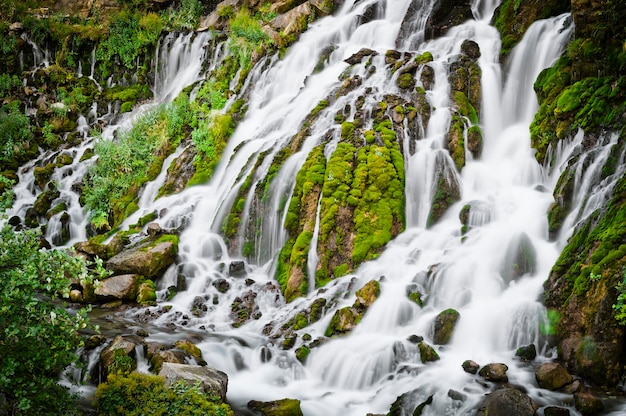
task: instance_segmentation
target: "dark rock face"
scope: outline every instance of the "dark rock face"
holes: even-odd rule
[[[525,361],[531,361],[535,359],[537,355],[536,348],[534,344],[529,344],[531,345],[523,346],[517,349],[515,355]]]
[[[468,20],[473,18],[470,0],[440,0],[435,5],[433,9],[426,25],[430,30],[425,32],[425,40],[436,38],[442,36],[452,27],[460,24]]]
[[[476,414],[478,416],[533,416],[537,410],[537,406],[532,399],[525,394],[518,390],[513,388],[504,388],[495,391],[486,396]]]

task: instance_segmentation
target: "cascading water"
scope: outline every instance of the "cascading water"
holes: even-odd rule
[[[248,78],[248,112],[232,136],[210,182],[167,197],[155,198],[168,164],[164,163],[162,175],[144,189],[138,212],[121,226],[134,223],[140,215],[166,208],[158,221],[163,228],[186,226],[180,237],[179,259],[159,284],[161,300],[169,310],[152,322],[149,340],[179,339],[189,332],[203,339],[199,345],[208,364],[229,374],[228,401],[242,412],[249,400],[299,399],[305,415],[358,415],[387,412],[397,396],[410,392],[413,404],[432,399],[422,415],[472,414],[483,395],[491,391],[460,367],[468,358],[482,364],[501,362],[507,364],[510,383],[523,386],[539,404],[560,403],[563,397],[537,388],[531,370],[513,358],[516,347],[537,344],[540,362],[554,357],[542,327],[548,325],[543,307],[537,300],[549,271],[571,230],[597,201],[578,201],[557,242],[549,242],[546,215],[559,172],[580,145],[580,136],[552,152],[552,166],[540,167],[532,155],[528,127],[537,108],[532,82],[540,71],[554,63],[573,31],[567,15],[536,22],[510,56],[506,75],[499,62],[500,35],[488,22],[498,2],[491,0],[473,1],[473,19],[448,31],[444,37],[426,41],[423,32],[434,2],[399,0],[346,1],[336,14],[314,22],[282,59],[268,58],[255,66]],[[389,93],[402,94],[396,85],[397,75],[385,66],[385,52],[395,48],[415,54],[432,52],[433,84],[425,96],[433,110],[428,125],[417,132],[405,128],[403,148],[406,170],[406,231],[390,242],[380,256],[317,291],[312,280],[308,296],[286,304],[273,283],[276,255],[285,241],[285,202],[293,191],[295,177],[313,148],[325,143],[324,156],[329,160],[340,141],[341,127],[333,117],[349,106],[348,120],[356,118],[354,102],[362,95],[371,107]],[[482,93],[480,125],[485,143],[481,157],[468,156],[459,174],[444,144],[455,110],[450,98],[449,72],[467,38],[479,44]],[[321,340],[335,310],[353,304],[355,291],[373,279],[380,283],[381,293],[354,331],[342,337],[318,342],[304,364],[265,335],[267,326],[280,326],[319,298],[327,300],[323,318],[297,332],[296,347],[304,336]],[[166,36],[157,54],[155,95],[162,100],[171,99],[202,75],[202,49],[211,38],[209,34]],[[322,109],[299,150],[289,157],[269,185],[260,207],[253,202],[253,191],[268,173],[271,158],[297,134],[313,108],[341,86],[347,58],[366,47],[375,51],[368,64],[357,64],[348,70],[363,82]],[[243,220],[236,239],[244,240],[248,221],[259,221],[255,253],[247,254],[247,280],[229,277],[223,267],[245,255],[240,248],[231,254],[219,230],[253,166],[258,167],[245,202]],[[439,311],[454,307],[461,315],[450,343],[438,349],[440,360],[423,364],[414,335],[433,343],[432,323]],[[74,162],[54,177],[71,218],[69,225],[85,231],[84,219],[70,186],[81,178],[89,162],[78,162],[85,148],[92,145],[89,140],[71,152]],[[10,214],[23,217],[37,197],[32,169],[52,156],[46,155],[21,169],[16,204]],[[434,225],[428,223],[437,180],[458,183],[460,198]],[[253,297],[255,301],[254,319],[234,329],[231,304]],[[529,246],[537,261],[520,276],[512,272],[518,247]],[[175,276],[183,275],[188,288],[167,302],[163,299]],[[613,143],[610,139],[592,156],[594,169],[601,165]],[[409,287],[423,293],[423,308],[406,298]],[[315,243],[308,252],[310,278],[318,258]],[[458,212],[469,206],[466,232],[462,235]],[[221,294],[212,283],[218,279],[229,280],[231,290]],[[320,232],[320,201],[315,214],[314,243]],[[318,63],[328,45],[334,46],[320,71]],[[70,231],[69,245],[86,237],[78,231]],[[55,221],[51,219],[47,237],[55,241]],[[223,45],[214,49],[213,65],[224,52]],[[580,190],[590,182],[581,172]],[[608,192],[619,171],[603,188]],[[199,305],[205,306],[205,313],[192,312]]]

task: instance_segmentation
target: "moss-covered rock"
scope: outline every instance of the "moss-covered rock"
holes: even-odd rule
[[[443,154],[439,154],[436,159],[435,180],[435,188],[432,196],[431,207],[427,221],[427,225],[431,226],[437,222],[445,213],[450,206],[461,199],[460,188],[457,178],[455,169],[450,167]]]
[[[106,268],[116,273],[133,273],[142,275],[150,279],[154,279],[162,273],[174,262],[178,249],[178,236],[170,234],[165,234],[156,239],[144,242],[128,250],[122,252],[110,258],[106,264]]]
[[[545,363],[538,368],[535,372],[536,380],[540,387],[550,390],[556,390],[572,382],[573,380],[572,376],[564,367],[557,363]]]
[[[564,13],[570,11],[570,2],[567,0],[534,0],[528,1],[504,0],[496,10],[492,19],[492,23],[500,32],[502,39],[501,55],[505,56],[509,54],[511,50],[522,38],[529,26],[535,21]]]
[[[435,351],[433,347],[424,342],[418,343],[418,347],[420,354],[420,359],[422,363],[425,363],[440,360],[439,354]]]
[[[248,403],[248,407],[263,416],[302,416],[303,414],[300,405],[300,400],[290,399],[284,399],[275,401],[265,402],[257,401],[253,400]]]
[[[380,294],[380,287],[378,281],[372,280],[355,292],[357,298],[352,306],[342,308],[336,311],[331,320],[325,332],[325,336],[330,337],[336,335],[341,335],[351,332],[361,320],[367,310]]]
[[[452,336],[455,326],[460,316],[460,315],[456,310],[452,309],[447,309],[438,314],[434,321],[434,325],[433,342],[439,345],[447,344],[450,340]]]

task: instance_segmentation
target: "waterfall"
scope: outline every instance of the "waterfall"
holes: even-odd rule
[[[592,198],[577,200],[556,241],[550,241],[546,215],[559,174],[579,151],[582,133],[550,150],[552,165],[538,166],[530,142],[529,126],[538,107],[532,85],[538,74],[560,56],[573,31],[569,14],[535,22],[510,54],[506,69],[500,61],[500,34],[488,23],[499,1],[473,0],[470,20],[447,31],[445,36],[427,40],[426,23],[436,2],[429,0],[346,0],[335,14],[315,21],[283,55],[266,57],[251,70],[244,87],[249,109],[233,133],[209,182],[166,197],[157,197],[168,167],[185,149],[180,148],[165,160],[160,176],[143,188],[138,211],[121,225],[122,230],[150,211],[162,213],[156,221],[164,228],[181,228],[178,259],[158,284],[159,299],[146,341],[172,340],[193,333],[207,363],[229,375],[228,400],[236,410],[243,410],[249,400],[299,399],[305,416],[385,414],[398,396],[408,392],[417,404],[432,398],[422,415],[470,415],[490,389],[462,370],[461,363],[470,359],[482,364],[506,362],[510,384],[524,386],[529,395],[541,403],[561,403],[561,396],[535,387],[532,369],[513,358],[517,347],[535,343],[543,362],[556,354],[542,330],[547,313],[538,299],[550,270],[566,240],[577,225],[604,202],[622,171],[604,179]],[[413,130],[405,120],[401,136],[405,170],[406,230],[388,243],[380,255],[319,289],[315,287],[323,194],[315,201],[311,243],[307,253],[308,295],[286,304],[274,280],[279,252],[287,240],[285,221],[298,173],[313,150],[323,145],[323,155],[328,163],[341,143],[342,125],[334,119],[339,115],[353,122],[361,109],[364,128],[373,128],[373,109],[388,95],[408,97],[397,84],[401,71],[425,51],[433,56],[420,70],[432,73],[431,81],[415,75],[431,113],[427,124],[421,120]],[[224,42],[210,49],[211,33],[170,34],[161,39],[155,55],[154,95],[158,101],[172,100],[187,86],[204,77],[205,66],[214,67],[228,51]],[[483,153],[473,157],[468,149],[461,170],[449,153],[447,138],[456,116],[461,122],[466,142],[471,119],[460,115],[449,77],[468,39],[478,45],[481,92],[478,123],[483,139]],[[80,180],[91,161],[79,161],[86,148],[94,145],[88,136],[82,145],[72,150],[73,163],[53,175],[70,218],[70,245],[85,238],[85,216],[70,185]],[[354,304],[355,292],[374,279],[380,286],[380,295],[350,334],[326,340],[325,332],[335,311]],[[290,349],[284,349],[269,335],[321,299],[324,313],[318,321],[294,332],[297,346],[312,338],[314,346],[303,364]],[[434,317],[450,307],[461,313],[452,338],[446,346],[435,346],[441,359],[424,364],[414,340],[420,337],[432,345]],[[598,174],[617,137],[602,137],[599,148],[580,160],[575,195],[584,195],[598,183]],[[39,195],[32,170],[53,156],[44,155],[20,169],[16,203],[9,214],[23,217]],[[273,175],[260,199],[254,192],[269,174],[274,159],[302,129],[307,117],[326,97],[334,97],[307,128],[309,134]],[[431,221],[433,199],[440,181],[458,189],[458,197],[436,221]],[[220,230],[233,205],[241,202],[242,216],[231,248]],[[254,299],[250,319],[242,325],[233,325],[234,304]],[[103,131],[109,139],[115,130],[129,127],[141,108]],[[518,271],[516,256],[522,246],[533,254],[531,264]],[[53,241],[62,230],[61,217],[52,217],[46,235]],[[365,48],[374,51],[367,61],[351,65],[344,61]],[[394,50],[407,61],[392,70],[386,62],[386,52]],[[245,258],[246,279],[229,275],[229,266]],[[167,300],[168,288],[183,278],[187,289]],[[231,288],[223,294],[212,284],[219,279],[227,279]],[[422,294],[423,307],[407,298],[409,288]],[[447,393],[453,390],[466,396],[465,401],[453,400]],[[244,241],[254,241],[255,252],[241,249]],[[125,318],[133,319],[147,310],[127,311]],[[338,93],[350,77],[360,82]],[[458,214],[466,210],[468,220],[462,224]],[[142,371],[148,367],[141,355]]]

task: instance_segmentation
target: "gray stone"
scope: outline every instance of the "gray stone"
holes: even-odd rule
[[[508,382],[508,377],[506,373],[509,367],[502,363],[490,363],[481,368],[478,374],[486,380],[494,382]]]
[[[556,363],[544,363],[536,370],[535,375],[537,382],[541,388],[552,390],[557,390],[571,383],[573,379],[570,373],[562,366]]]
[[[165,378],[165,384],[169,386],[178,381],[182,381],[191,385],[198,384],[207,395],[220,397],[222,401],[226,400],[227,387],[228,383],[228,378],[226,374],[211,367],[194,365],[180,364],[164,362],[158,375]]]
[[[503,388],[495,391],[486,396],[476,414],[476,416],[534,416],[537,409],[537,406],[531,398],[517,389],[511,388]]]
[[[108,278],[99,282],[94,291],[97,300],[104,301],[109,301],[113,299],[122,299],[135,300],[137,293],[139,276],[135,274],[127,274],[123,275],[119,275]]]

